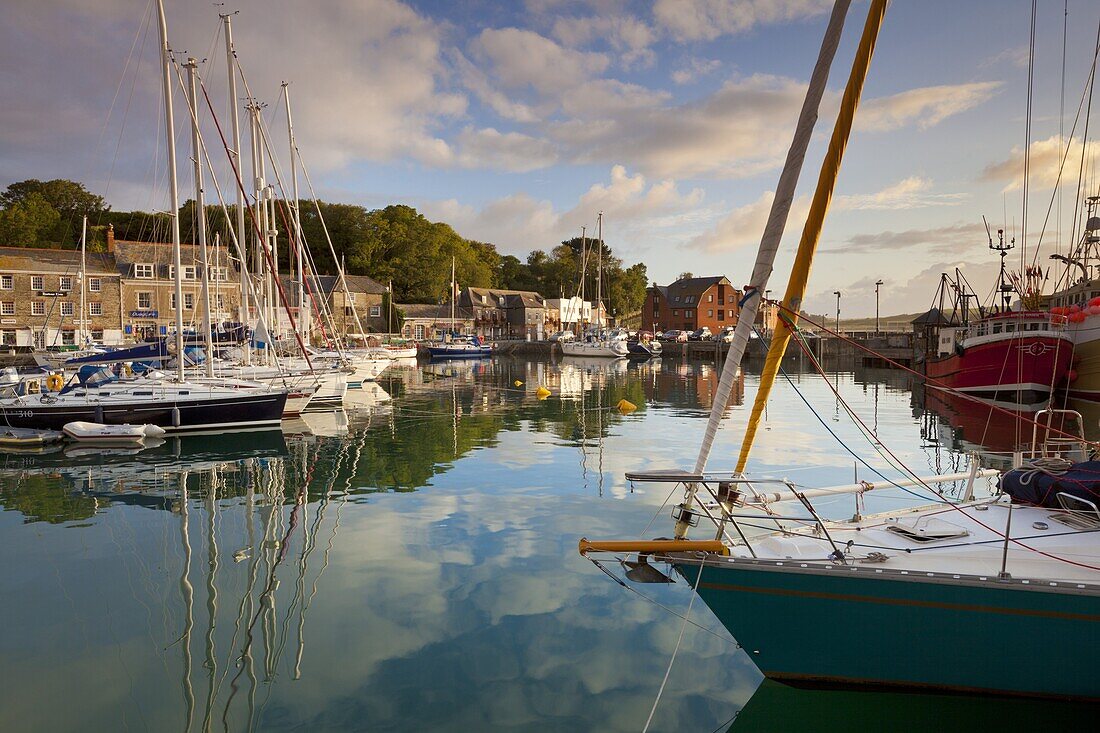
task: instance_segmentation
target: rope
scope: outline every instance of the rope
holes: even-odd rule
[[[1079,436],[1051,427],[1044,426],[1033,419],[981,399],[970,394],[953,389],[940,380],[926,375],[887,357],[860,343],[837,332],[807,316],[801,315],[800,320],[855,347],[860,350],[882,360],[893,367],[911,374],[949,393],[975,403],[980,404],[1010,417],[1017,417],[1021,420],[1046,429],[1051,433],[1079,440]],[[769,301],[781,311],[792,312],[779,301]],[[1100,443],[1085,439],[1084,442],[1096,449],[1100,449]]]
[[[694,601],[698,594],[697,591],[703,571],[704,563],[701,558],[699,569],[696,580],[684,619],[675,648],[671,657],[663,679],[644,727],[641,733],[647,733],[665,688],[685,634]]]

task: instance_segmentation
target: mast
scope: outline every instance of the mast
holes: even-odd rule
[[[81,263],[79,276],[80,284],[80,312],[82,340],[87,340],[89,332],[87,326],[85,287],[86,273],[86,248],[87,216],[85,215],[82,220],[81,249]]]
[[[457,287],[456,288],[455,269],[455,257],[452,255],[452,266],[451,289],[451,326],[452,338],[455,332],[455,298]]]
[[[305,280],[303,260],[303,247],[299,211],[299,195],[297,173],[297,149],[294,135],[289,92],[289,82],[282,82],[286,108],[288,129],[288,139],[290,150],[290,173],[293,200],[292,211],[293,218],[291,224],[294,228],[293,237],[296,249],[298,319],[299,330],[303,337],[308,340],[309,332],[310,309],[306,297]]]
[[[803,231],[783,302],[786,316],[778,320],[738,459],[736,471],[743,472],[749,456],[759,421],[793,330],[797,326],[798,314],[801,308],[812,263],[856,113],[886,8],[886,0],[873,0],[870,7],[825,158],[819,176],[815,192]]]
[[[183,330],[180,231],[178,209],[178,190],[176,153],[174,145],[174,119],[171,89],[172,61],[168,40],[163,0],[157,0],[161,46],[162,64],[163,99],[165,110],[166,140],[169,189],[169,210],[175,286],[174,290],[177,307],[175,311],[177,376],[181,382],[184,378],[184,345]]]
[[[696,473],[704,470],[720,423],[739,373],[741,361],[771,274],[793,200],[799,177],[818,116],[820,104],[843,29],[850,0],[837,0],[830,17],[795,129],[795,133],[779,179],[752,273],[743,300],[733,338],[712,403],[711,412],[695,466]],[[691,508],[698,486],[690,483],[680,508]],[[689,527],[688,522],[677,523],[675,535],[679,540],[685,537]]]
[[[602,314],[602,252],[603,248],[602,229],[602,221],[603,213],[601,210],[598,214],[597,224],[598,228],[597,253],[597,311],[596,315],[597,323],[597,337],[601,339],[603,335],[604,321]]]
[[[228,92],[232,132],[233,147],[229,152],[231,169],[242,171],[240,155],[241,139],[236,73],[236,56],[232,36],[231,18],[234,13],[220,15],[224,23],[228,82]],[[247,269],[243,260],[240,272],[241,305],[240,320],[247,332],[251,329],[249,325],[250,317],[249,292],[250,288],[246,282]],[[245,236],[245,191],[239,186],[234,186],[236,193],[236,229],[238,240]],[[251,364],[251,347],[244,349],[246,364]],[[248,251],[246,246],[242,250],[242,255]]]
[[[201,291],[203,303],[203,315],[204,343],[206,352],[204,361],[206,377],[214,377],[213,358],[214,354],[211,327],[209,281],[209,266],[207,254],[205,210],[201,153],[201,143],[198,122],[197,61],[193,58],[189,58],[185,66],[188,76],[189,103],[191,108],[192,145],[193,155],[193,174],[195,190],[196,245],[198,248],[202,270]],[[177,313],[181,312],[183,305],[177,295]]]
[[[581,269],[580,288],[581,312],[578,318],[578,332],[577,337],[580,338],[584,334],[583,313],[583,307],[585,300],[585,283],[587,252],[586,226],[582,226],[582,252]]]
[[[254,274],[258,282],[261,302],[257,303],[257,310],[263,310],[266,327],[264,337],[265,364],[269,362],[270,342],[273,336],[273,329],[277,328],[270,318],[269,304],[270,300],[269,283],[267,276],[266,241],[268,227],[266,202],[264,200],[265,190],[263,157],[259,142],[259,105],[250,98],[248,107],[250,123],[251,159],[254,183],[253,191],[257,224],[255,228],[254,258]]]

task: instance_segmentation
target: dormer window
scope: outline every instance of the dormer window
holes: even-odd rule
[[[134,277],[140,279],[152,279],[154,276],[154,268],[153,264],[147,263],[136,263],[133,265],[134,271]]]
[[[182,280],[187,281],[191,281],[196,280],[196,266],[183,265],[182,268]],[[175,273],[174,266],[169,266],[168,270],[169,272],[169,279],[175,279]]]

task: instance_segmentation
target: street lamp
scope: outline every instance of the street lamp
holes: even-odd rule
[[[840,333],[840,309],[841,291],[838,290],[833,292],[836,297],[837,302],[836,307],[836,329],[838,337]]]
[[[880,334],[879,309],[879,298],[880,286],[883,285],[883,281],[880,279],[875,282],[876,291],[876,336]]]

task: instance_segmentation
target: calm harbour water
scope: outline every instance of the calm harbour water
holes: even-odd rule
[[[0,728],[6,731],[255,730],[639,731],[643,726],[680,631],[681,619],[614,582],[577,554],[577,539],[639,537],[664,502],[669,487],[628,485],[626,470],[686,467],[693,463],[719,374],[712,364],[669,359],[640,364],[553,363],[500,359],[476,364],[446,363],[405,367],[358,394],[348,412],[313,415],[275,432],[173,439],[135,454],[72,450],[41,455],[0,453],[0,575],[5,621],[0,626]],[[796,691],[761,681],[762,677],[704,605],[696,604],[681,647],[651,731],[912,729],[909,723],[978,730],[1000,716],[999,728],[1032,729],[1082,712],[1075,707],[955,698]],[[965,450],[1013,437],[1012,423],[945,403],[929,413],[904,374],[879,369],[834,374],[839,391],[898,458],[920,474],[961,469]],[[791,378],[824,421],[820,423],[789,384],[779,383],[750,462],[751,472],[822,486],[852,481],[854,460],[829,431],[876,469],[896,476],[839,406],[823,378],[802,372]],[[736,404],[714,447],[712,469],[732,468],[748,409]],[[683,613],[691,590],[682,583],[637,588],[651,599]],[[912,503],[912,498],[899,491],[868,497],[869,511]],[[657,514],[648,536],[669,534],[668,507]],[[851,498],[819,507],[834,517],[851,515]],[[757,384],[751,369],[739,391],[750,403]],[[625,416],[612,408],[624,397],[640,408]],[[541,402],[533,393],[541,384],[554,394]]]

